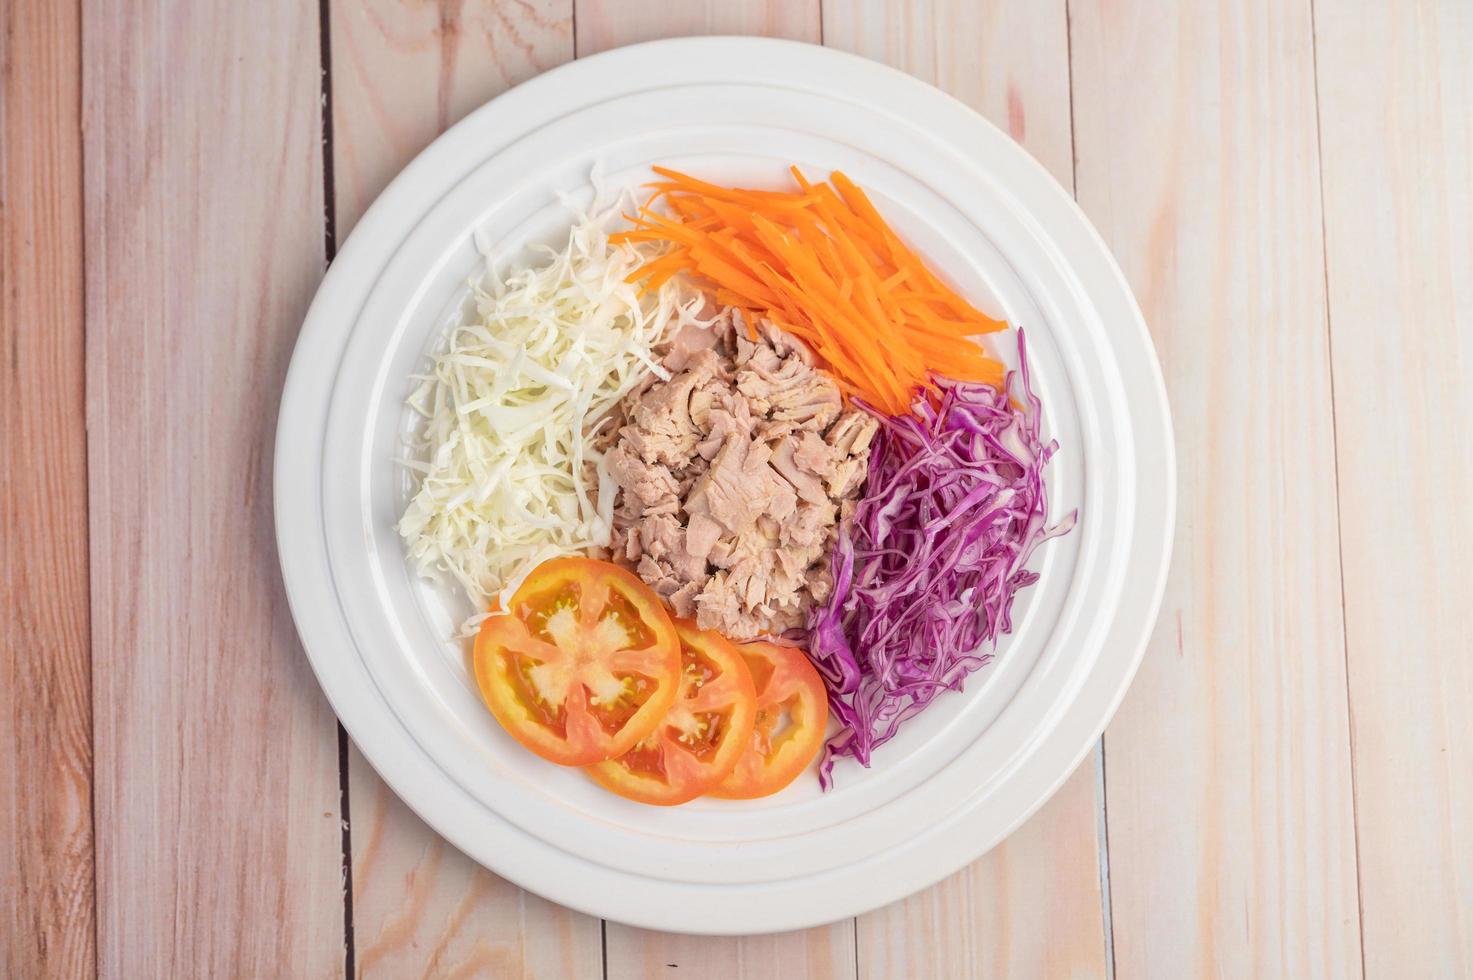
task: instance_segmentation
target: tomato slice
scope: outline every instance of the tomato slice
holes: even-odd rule
[[[681,667],[680,640],[657,595],[632,573],[606,562],[565,557],[542,563],[512,596],[509,614],[490,617],[483,623],[474,648],[474,669],[482,698],[504,729],[529,749],[552,762],[578,767],[622,755],[652,731],[677,696]]]
[[[786,787],[809,765],[825,741],[828,718],[826,693],[822,678],[801,649],[754,641],[739,647],[757,688],[757,713],[747,750],[740,756],[730,775],[707,791],[711,796],[733,799],[749,799],[771,795]]]
[[[698,630],[691,622],[676,620],[683,655],[679,696],[654,732],[623,756],[587,768],[595,782],[624,797],[648,804],[673,805],[693,800],[728,774],[749,744],[756,714],[756,695],[753,682],[739,648],[715,632]]]

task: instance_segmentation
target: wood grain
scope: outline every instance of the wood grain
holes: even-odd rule
[[[332,159],[336,233],[341,240],[390,179],[445,128],[507,87],[572,58],[572,9],[568,0],[423,4],[386,0],[365,3],[334,0],[331,7]],[[601,975],[600,922],[525,893],[484,869],[441,839],[395,796],[354,748],[348,757],[351,819],[354,959],[358,975],[366,977],[536,976],[591,977]]]
[[[1099,865],[1096,766],[1087,762],[1031,822],[980,861],[932,889],[858,920],[860,976],[1006,977],[1011,976],[1103,976],[1106,949]],[[1002,128],[1034,154],[1067,189],[1073,186],[1067,25],[1063,0],[1042,4],[1019,0],[935,0],[929,3],[906,0],[828,0],[824,9],[824,44],[858,53],[909,72],[963,100]]]
[[[929,890],[859,918],[857,935],[859,978],[879,980],[895,977],[978,978],[1037,977],[1097,978],[1106,976],[1106,947],[1098,862],[1096,774],[1093,760],[1088,760],[1032,819],[982,859]]]
[[[759,35],[815,42],[820,41],[820,0],[649,0],[575,0],[576,52],[581,57],[612,48],[660,38],[693,35]]]
[[[853,919],[831,926],[778,934],[729,937],[679,935],[637,929],[608,922],[606,980],[641,980],[653,977],[683,977],[764,980],[845,980],[857,976]]]
[[[571,0],[452,0],[425,3],[410,0],[330,0],[334,204],[338,241],[342,241],[369,204],[410,160],[447,127],[505,89],[573,58]]]
[[[1175,420],[1180,467],[1176,551],[1161,618],[1140,674],[1106,736],[1107,808],[1115,960],[1118,976],[1353,977],[1361,974],[1336,519],[1335,469],[1318,183],[1312,37],[1308,3],[1198,1],[1178,4],[1076,0],[1070,5],[1077,195],[1119,260],[1142,306],[1161,356]]]
[[[95,972],[91,769],[92,765],[84,373],[80,18],[76,4],[18,0],[0,6],[0,352],[0,604],[6,611],[0,633],[0,967],[4,977],[85,976]]]
[[[344,955],[337,759],[333,721],[295,636],[277,571],[270,501],[275,410],[291,348],[324,262],[318,15],[316,4],[285,0],[199,2],[165,8],[144,0],[84,0],[83,21],[87,356],[97,840],[98,959],[107,977],[329,976],[341,973]]]
[[[1067,190],[1074,186],[1066,9],[1065,0],[824,0],[823,44],[862,55],[905,71],[960,99],[1005,131],[1034,155]]]
[[[606,927],[606,975],[612,980],[670,974],[678,970],[700,977],[745,978],[850,978],[857,973],[852,919],[831,926],[783,934],[740,937],[692,937],[653,932],[610,923]],[[818,0],[787,2],[752,0],[693,0],[676,4],[651,0],[575,0],[576,46],[579,56],[660,37],[700,34],[754,34],[817,42],[820,37]]]
[[[364,977],[514,977],[589,978],[602,976],[600,920],[561,907],[523,891],[485,870],[426,827],[355,752],[352,759],[354,939],[357,974]]]
[[[1473,426],[1473,277],[1473,6],[1450,1],[1379,5],[1317,0],[1315,10],[1329,306],[1333,359],[1348,666],[1351,698],[1365,962],[1367,976],[1473,977],[1473,638]]]

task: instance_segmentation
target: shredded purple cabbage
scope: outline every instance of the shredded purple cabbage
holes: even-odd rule
[[[1002,388],[938,378],[940,403],[918,397],[909,416],[890,417],[854,398],[881,423],[870,456],[866,490],[850,521],[841,526],[832,561],[834,588],[828,603],[809,616],[809,654],[826,682],[831,710],[844,729],[828,743],[820,770],[821,785],[830,786],[835,758],[848,755],[867,767],[874,749],[891,739],[905,721],[925,709],[942,690],[960,690],[967,675],[990,662],[997,635],[1011,631],[1011,607],[1016,593],[1039,578],[1025,567],[1036,546],[1073,528],[1077,512],[1046,528],[1047,500],[1042,470],[1058,447],[1040,439],[1041,404],[1030,388],[1024,337],[1017,332],[1023,408],[1007,397],[1011,374]]]

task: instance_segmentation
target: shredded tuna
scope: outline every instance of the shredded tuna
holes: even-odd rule
[[[758,324],[757,341],[750,340],[739,313],[733,312],[711,329],[688,327],[677,334],[663,364],[673,377],[630,394],[622,407],[626,423],[606,457],[609,474],[620,489],[614,513],[613,557],[636,571],[680,616],[694,618],[699,626],[741,639],[803,627],[809,609],[833,590],[828,559],[841,513],[848,513],[862,483],[877,422],[864,412],[845,409],[836,383],[815,367],[809,349],[764,321]]]

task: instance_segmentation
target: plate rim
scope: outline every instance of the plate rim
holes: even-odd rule
[[[722,918],[713,930],[710,919],[648,900],[641,910],[609,909],[577,887],[530,876],[504,862],[487,861],[445,813],[426,813],[418,803],[423,774],[411,772],[416,760],[400,758],[392,747],[361,737],[365,707],[350,703],[351,678],[339,676],[323,649],[327,642],[308,643],[309,635],[320,635],[321,610],[311,609],[303,572],[289,558],[301,548],[298,506],[302,491],[292,467],[301,462],[299,435],[289,423],[317,388],[325,405],[329,401],[343,350],[333,347],[340,359],[329,381],[307,376],[307,363],[331,321],[343,318],[332,302],[356,283],[364,296],[384,270],[351,268],[375,216],[398,202],[430,166],[450,161],[450,144],[485,126],[493,113],[514,109],[534,116],[492,153],[588,103],[561,104],[552,113],[539,109],[536,98],[556,86],[587,83],[581,78],[626,65],[673,63],[675,55],[718,63],[725,57],[748,65],[777,57],[808,76],[804,86],[819,93],[840,89],[844,76],[867,75],[871,81],[917,101],[926,100],[961,116],[987,139],[1005,143],[1065,210],[1070,234],[1082,233],[1093,261],[1100,262],[1118,301],[1123,299],[1130,323],[1111,326],[1111,346],[1117,345],[1114,331],[1135,328],[1145,357],[1147,399],[1160,441],[1144,448],[1160,451],[1160,552],[1149,565],[1156,572],[1125,663],[1116,667],[1114,689],[1091,713],[1090,734],[1070,756],[1071,761],[980,853],[1005,838],[1049,799],[1082,762],[1117,709],[1145,654],[1163,599],[1175,533],[1176,471],[1173,427],[1159,360],[1132,292],[1107,246],[1069,193],[1036,160],[989,121],[957,99],[898,70],[848,53],[794,41],[744,37],[700,37],[659,40],[607,51],[562,65],[507,91],[466,116],[415,157],[369,207],[327,271],[304,320],[283,391],[277,427],[273,480],[277,546],[289,604],[302,644],[325,695],[364,756],[403,801],[442,836],[477,861],[520,886],[587,913],[650,928],[697,933],[783,931],[834,921],[922,889],[981,856],[969,853],[921,882],[908,881],[903,890],[841,901],[805,915],[786,911],[776,917],[746,908],[732,921]],[[487,157],[483,156],[439,175],[442,191],[456,185]],[[788,882],[742,886],[683,885],[682,889],[718,888],[726,892],[785,891]],[[316,477],[307,481],[321,502],[320,460]],[[643,891],[677,891],[668,882],[659,882]],[[1143,423],[1133,402],[1128,413],[1135,428]],[[315,443],[320,448],[326,425],[325,415],[317,429]],[[965,818],[970,811],[949,815],[948,824]],[[492,811],[491,815],[514,833],[521,833]],[[453,780],[443,779],[455,793],[465,793]],[[378,694],[379,703],[367,708],[388,710]],[[1094,301],[1098,286],[1084,290]]]

